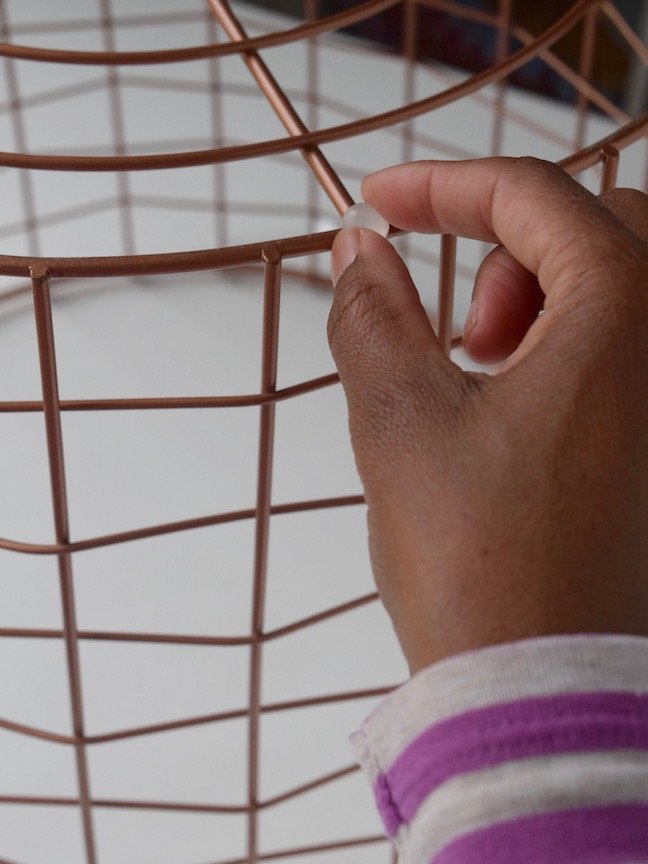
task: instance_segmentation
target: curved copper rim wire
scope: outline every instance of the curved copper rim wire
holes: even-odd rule
[[[102,157],[82,156],[45,156],[0,152],[0,166],[46,170],[85,171],[123,171],[191,167],[252,158],[299,149],[305,149],[343,139],[405,121],[449,104],[508,75],[523,65],[543,48],[549,47],[581,20],[589,10],[598,5],[602,0],[578,0],[577,4],[531,43],[501,62],[441,92],[398,108],[352,122],[298,135],[237,146],[181,153]]]
[[[283,259],[328,251],[338,229],[311,235],[304,235],[264,242],[260,242],[216,249],[144,255],[77,258],[37,257],[0,255],[0,275],[15,276],[29,276],[33,267],[45,268],[51,277],[137,276],[231,268],[261,261],[267,245],[276,246]],[[558,165],[573,176],[600,163],[602,150],[607,146],[613,146],[620,150],[639,140],[648,130],[648,113],[645,113],[603,139],[578,152],[558,161]]]
[[[259,723],[264,714],[384,695],[391,687],[357,690],[263,704],[260,695],[262,645],[376,601],[375,591],[274,629],[265,629],[263,619],[269,524],[271,516],[363,504],[361,494],[273,505],[270,496],[275,403],[337,383],[337,375],[331,374],[280,389],[275,388],[280,282],[284,260],[329,250],[336,230],[266,242],[174,253],[87,258],[0,256],[0,275],[32,278],[43,380],[43,401],[2,401],[0,412],[42,412],[47,423],[57,542],[43,545],[0,538],[0,548],[20,553],[58,556],[64,606],[64,629],[0,628],[0,638],[61,639],[66,641],[75,732],[69,736],[0,718],[1,729],[74,747],[78,759],[79,797],[0,795],[0,803],[74,805],[82,810],[88,864],[96,861],[92,814],[93,807],[244,814],[248,817],[248,855],[218,864],[243,864],[383,842],[383,836],[354,838],[268,852],[258,850],[257,813],[355,772],[357,766],[346,766],[263,800],[258,794]],[[608,0],[581,0],[537,38],[510,23],[508,0],[500,0],[498,14],[483,13],[449,0],[415,0],[404,9],[428,6],[492,25],[498,30],[498,63],[439,93],[373,116],[312,132],[304,124],[256,51],[331,32],[387,10],[403,0],[372,0],[327,18],[316,18],[316,0],[306,2],[308,22],[297,27],[249,39],[224,0],[209,0],[232,41],[175,49],[139,52],[54,50],[0,43],[0,57],[111,67],[182,62],[238,54],[248,63],[258,85],[287,128],[290,137],[196,151],[132,156],[121,155],[106,157],[1,153],[0,166],[71,171],[126,171],[222,164],[228,161],[285,154],[301,150],[316,178],[341,211],[349,197],[332,167],[317,152],[318,145],[402,123],[499,81],[494,113],[502,115],[506,76],[537,55],[577,89],[580,136],[588,100],[624,126],[605,138],[557,163],[573,175],[600,164],[602,192],[615,187],[620,151],[640,138],[648,131],[648,113],[632,121],[586,80],[593,51],[593,15],[600,9],[640,58],[648,59],[648,51]],[[257,393],[226,396],[59,400],[49,294],[50,279],[108,276],[137,276],[242,267],[262,263],[265,270],[264,342],[261,390]],[[215,408],[257,406],[261,414],[257,500],[254,508],[183,520],[76,541],[68,537],[60,415],[62,411],[149,410],[171,408]],[[76,628],[70,564],[72,553],[200,528],[253,518],[256,524],[253,618],[249,635],[239,636],[93,631]],[[82,640],[210,646],[247,646],[252,653],[248,707],[90,735],[83,728],[77,641]],[[248,799],[246,804],[214,804],[98,798],[90,794],[84,751],[87,746],[230,720],[249,722]],[[443,236],[439,261],[439,337],[445,352],[461,345],[461,338],[452,336],[452,304],[456,257],[456,238]],[[577,73],[547,49],[582,18],[590,28]],[[110,0],[102,0],[105,45],[112,46]],[[507,37],[518,39],[524,47],[507,57]],[[119,120],[118,96],[113,92],[113,120]],[[410,32],[406,57],[416,58]],[[309,124],[316,125],[316,112],[309,112]],[[17,288],[3,296],[15,296],[25,289]],[[410,14],[408,28],[413,29],[415,17]],[[122,197],[132,203],[127,188]]]
[[[363,21],[397,5],[403,0],[367,0],[362,4],[329,16],[282,31],[271,32],[262,36],[244,39],[236,43],[220,43],[173,49],[140,52],[86,51],[51,49],[5,43],[0,43],[0,56],[31,61],[81,65],[114,65],[118,66],[167,64],[228,56],[289,44],[293,42],[322,35]]]

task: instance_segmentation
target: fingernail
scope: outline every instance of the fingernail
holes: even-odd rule
[[[468,335],[477,325],[479,317],[479,305],[476,297],[471,303],[466,320],[464,330],[465,334]]]
[[[340,231],[335,238],[331,251],[331,275],[334,288],[345,270],[353,263],[359,252],[362,231],[360,229],[352,228],[348,228]]]

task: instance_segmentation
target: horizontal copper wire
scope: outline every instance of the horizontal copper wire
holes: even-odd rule
[[[73,746],[106,744],[111,742],[212,724],[247,718],[250,713],[250,707],[215,712],[209,714],[135,727],[94,735],[67,735],[16,722],[5,718],[0,718],[0,728],[25,736]],[[310,697],[260,705],[259,710],[261,714],[288,711],[347,701],[374,698],[385,695],[391,691],[394,687],[379,687]]]
[[[13,256],[0,255],[0,275],[15,276],[28,276],[33,265],[47,268],[52,276],[72,278],[106,276],[136,276],[230,268],[261,261],[267,242],[260,242],[216,249],[146,255],[73,258]],[[557,164],[570,174],[575,175],[597,164],[601,160],[600,151],[608,144],[620,150],[643,138],[648,130],[648,113],[645,113],[604,138],[581,151],[559,160]],[[288,258],[328,251],[337,232],[333,230],[316,234],[301,235],[272,241],[283,258]],[[393,231],[392,236],[400,232]]]
[[[91,806],[107,809],[131,809],[197,813],[243,814],[250,812],[250,806],[243,804],[239,805],[204,803],[104,798],[91,798]],[[359,765],[352,764],[320,776],[267,799],[260,801],[257,806],[257,810],[265,810],[289,800],[355,773],[359,770]],[[79,798],[65,796],[0,795],[0,804],[21,804],[31,806],[47,805],[68,806],[79,806]]]
[[[322,35],[358,23],[397,5],[402,0],[367,0],[362,4],[332,15],[285,30],[243,40],[237,43],[219,43],[153,51],[118,52],[112,51],[86,51],[43,48],[5,43],[0,43],[0,56],[17,59],[60,64],[115,66],[169,64],[240,54],[283,45]]]
[[[0,152],[0,165],[43,170],[86,171],[124,171],[187,167],[235,161],[299,149],[305,149],[376,130],[405,121],[452,103],[508,75],[523,65],[543,48],[549,47],[581,20],[601,0],[579,0],[574,6],[530,44],[520,49],[501,62],[441,92],[398,108],[351,122],[286,138],[270,139],[245,145],[190,152],[107,157],[46,155]]]
[[[101,798],[91,798],[91,806],[107,809],[132,809],[198,813],[242,814],[251,812],[250,806],[243,804],[239,805],[204,803]],[[348,776],[359,771],[359,765],[353,764],[317,777],[307,782],[291,788],[281,793],[259,802],[256,807],[257,810],[266,810],[313,790]],[[79,798],[58,796],[12,795],[0,795],[0,804],[20,804],[32,806],[44,805],[79,806]]]
[[[248,407],[279,402],[332,385],[340,381],[336,372],[284,388],[272,393],[260,393],[224,396],[135,397],[131,398],[61,400],[60,407],[62,411],[108,411],[131,410],[156,410],[171,409]],[[44,405],[40,400],[14,401],[0,401],[0,413],[26,413],[42,411]]]
[[[113,641],[139,643],[177,644],[199,646],[249,646],[255,641],[269,642],[368,604],[378,599],[377,592],[372,592],[274,629],[269,629],[258,635],[240,636],[150,633],[123,631],[78,630],[78,639],[90,641]],[[50,628],[0,627],[0,638],[58,639],[64,636],[64,631]]]
[[[256,518],[256,508],[250,508],[171,522],[134,530],[120,532],[63,544],[54,543],[50,544],[32,543],[0,538],[0,549],[22,553],[42,555],[54,555],[84,551],[138,540],[222,524]],[[270,514],[275,515],[313,510],[364,504],[364,497],[360,495],[352,495],[325,499],[316,499],[285,504],[272,505]]]
[[[361,846],[388,843],[388,838],[384,835],[373,835],[364,837],[321,843],[281,850],[275,850],[258,854],[257,861],[266,861],[284,859],[298,856]],[[208,864],[249,864],[249,858],[219,859]]]

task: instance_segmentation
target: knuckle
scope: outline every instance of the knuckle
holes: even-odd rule
[[[582,351],[582,345],[588,345],[582,360],[594,365],[597,358],[601,359],[604,366],[610,364],[614,358],[621,359],[628,346],[644,345],[644,353],[648,343],[645,339],[645,332],[648,321],[648,293],[645,289],[648,269],[648,250],[644,255],[642,261],[639,255],[625,256],[617,250],[616,255],[604,262],[602,257],[592,261],[587,271],[592,278],[583,282],[579,290],[572,291],[564,298],[561,321],[566,337],[571,334],[575,350]]]
[[[624,188],[619,188],[610,191],[600,196],[601,201],[624,226],[644,241],[648,242],[648,196],[636,189]]]
[[[567,205],[576,206],[579,198],[583,190],[562,168],[552,162],[531,156],[525,156],[509,160],[508,171],[504,173],[503,181],[496,191],[505,196],[504,207],[508,204],[518,207],[521,215],[528,209],[528,193],[532,192],[537,196],[554,196],[558,191]]]
[[[617,245],[607,238],[601,238],[599,244],[586,248],[584,242],[581,250],[575,249],[573,244],[566,241],[556,244],[552,260],[553,270],[551,277],[556,298],[566,306],[571,303],[577,309],[594,305],[604,307],[623,305],[634,280],[631,274],[631,269]]]
[[[615,205],[627,205],[632,207],[636,207],[648,210],[648,195],[636,189],[632,188],[617,187],[601,194],[599,197],[610,209],[615,209]]]
[[[639,238],[629,234],[620,233],[616,235],[609,233],[598,238],[597,246],[592,247],[590,258],[581,261],[583,276],[583,290],[587,291],[587,283],[591,286],[592,293],[607,298],[611,304],[622,306],[633,302],[637,298],[644,300],[646,296],[646,275],[648,271],[648,244]]]
[[[551,162],[530,156],[525,156],[508,160],[505,168],[499,176],[492,190],[491,200],[487,204],[493,214],[500,213],[505,222],[516,225],[516,229],[523,241],[531,248],[535,247],[534,237],[553,232],[549,222],[551,213],[556,211],[554,207],[543,207],[541,202],[546,198],[554,198],[558,192],[565,207],[572,209],[577,205],[578,191],[577,184],[560,168]],[[530,197],[535,203],[534,207],[529,206]],[[495,224],[496,232],[499,225]]]
[[[553,181],[557,179],[563,183],[566,176],[564,171],[554,163],[549,161],[532,156],[524,156],[511,160],[509,170],[513,181],[523,184],[534,181],[544,183],[548,180]]]

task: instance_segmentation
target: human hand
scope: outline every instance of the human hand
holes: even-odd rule
[[[630,190],[617,190],[601,202],[553,165],[532,159],[497,158],[462,162],[420,162],[389,168],[365,179],[362,196],[396,227],[419,232],[450,233],[500,243],[481,264],[463,345],[475,359],[491,362],[507,358],[499,375],[464,372],[443,354],[405,266],[389,242],[367,230],[347,229],[337,235],[331,253],[335,295],[329,321],[329,341],[347,397],[353,447],[368,506],[370,552],[375,579],[413,673],[444,656],[494,643],[553,633],[600,632],[648,634],[648,198]]]

